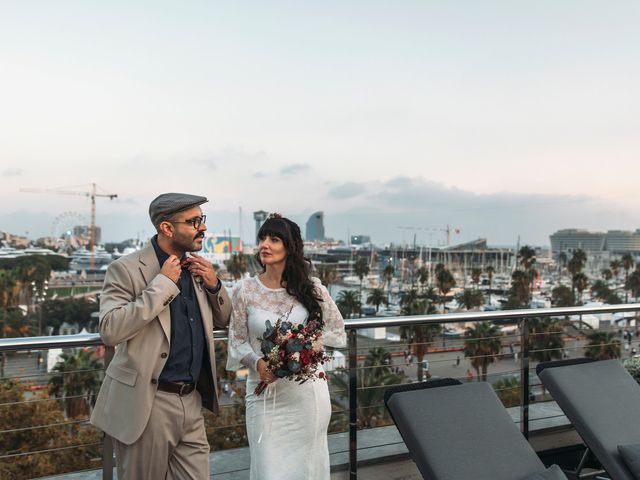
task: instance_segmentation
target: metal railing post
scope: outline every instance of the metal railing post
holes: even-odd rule
[[[348,337],[349,361],[349,460],[350,480],[357,480],[357,334],[355,329],[350,329]]]
[[[525,438],[529,438],[529,403],[530,391],[529,368],[529,327],[528,318],[521,318],[520,326],[521,332],[521,346],[520,350],[521,358],[520,366],[521,370],[520,380],[521,386],[521,400],[520,404],[521,408],[521,431]]]
[[[113,480],[114,456],[114,447],[112,438],[105,433],[103,436],[103,447],[102,470],[102,476],[103,480]],[[105,365],[105,370],[109,365],[115,353],[114,347],[105,347],[105,353],[104,357]]]

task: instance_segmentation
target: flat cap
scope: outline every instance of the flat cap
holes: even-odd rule
[[[206,197],[182,193],[164,193],[155,198],[150,204],[149,209],[149,215],[152,223],[156,227],[163,221],[175,213],[200,205],[209,201]]]

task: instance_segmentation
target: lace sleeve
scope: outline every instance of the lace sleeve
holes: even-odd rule
[[[254,369],[257,361],[260,357],[256,354],[251,345],[249,340],[248,317],[248,311],[243,289],[243,282],[239,282],[232,291],[231,301],[232,305],[232,310],[229,327],[228,338],[228,351],[226,369],[233,371],[237,370],[243,366]]]
[[[320,303],[324,325],[322,338],[325,345],[336,348],[346,347],[346,335],[344,321],[342,316],[337,306],[331,297],[327,289],[317,278],[312,278],[313,281],[322,299]]]

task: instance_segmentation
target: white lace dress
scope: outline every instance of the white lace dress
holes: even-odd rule
[[[273,383],[258,397],[253,393],[260,380],[255,367],[260,356],[260,340],[265,330],[265,321],[270,320],[272,325],[290,311],[288,320],[294,323],[305,323],[309,312],[283,288],[272,289],[267,287],[255,276],[238,282],[232,293],[233,308],[229,330],[229,350],[227,369],[236,370],[243,365],[249,368],[246,401],[246,420],[251,459],[250,480],[328,480],[330,476],[327,430],[331,414],[331,408],[327,381],[318,379],[301,384],[284,379],[279,379]],[[343,318],[325,287],[314,277],[314,283],[323,300],[321,306],[324,325],[322,340],[326,346],[343,347],[347,343]]]

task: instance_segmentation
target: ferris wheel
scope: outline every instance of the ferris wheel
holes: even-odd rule
[[[66,245],[76,248],[82,246],[86,246],[89,242],[89,236],[84,232],[74,232],[74,227],[79,226],[84,226],[88,225],[87,217],[76,211],[66,211],[55,217],[52,223],[50,231],[51,237],[58,239],[63,240]]]

